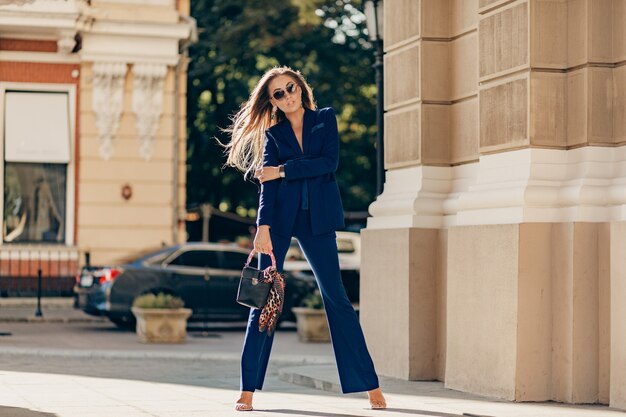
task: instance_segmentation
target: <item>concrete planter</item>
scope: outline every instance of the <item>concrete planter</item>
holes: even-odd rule
[[[296,316],[298,337],[301,342],[330,342],[330,334],[326,314],[324,309],[316,309],[305,307],[293,307],[292,310]]]
[[[186,331],[187,319],[192,315],[192,310],[187,308],[173,309],[151,308],[151,309],[132,307],[131,310],[137,319],[136,332],[141,342],[146,343],[184,343],[186,339]]]

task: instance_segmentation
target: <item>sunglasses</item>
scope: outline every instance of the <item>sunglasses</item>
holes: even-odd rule
[[[281,89],[278,90],[273,93],[272,97],[277,100],[281,100],[285,97],[287,93],[291,94],[296,90],[297,86],[295,83],[291,82],[286,85],[286,89],[285,90]]]

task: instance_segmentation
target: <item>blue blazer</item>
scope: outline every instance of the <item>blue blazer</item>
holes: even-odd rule
[[[316,235],[341,229],[345,227],[343,207],[339,190],[335,177],[339,159],[339,143],[337,123],[334,111],[330,106],[319,110],[312,110],[305,108],[302,136],[303,150],[301,149],[290,123],[286,118],[265,131],[263,166],[273,166],[284,165],[285,177],[267,181],[261,184],[257,221],[257,225],[269,225],[271,232],[285,236],[292,236],[293,227],[297,211],[307,200],[310,212],[312,233]]]

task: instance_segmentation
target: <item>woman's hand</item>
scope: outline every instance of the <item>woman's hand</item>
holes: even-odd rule
[[[270,234],[270,229],[268,225],[261,225],[258,226],[254,241],[254,249],[256,252],[268,254],[273,250]]]
[[[279,168],[276,166],[266,166],[255,171],[255,177],[262,183],[266,181],[273,180],[279,178]]]

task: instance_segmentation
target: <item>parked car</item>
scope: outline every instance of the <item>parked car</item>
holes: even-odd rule
[[[339,261],[342,279],[349,300],[354,304],[358,304],[359,300],[360,270],[360,233],[341,231],[336,231],[336,237]],[[286,254],[283,271],[296,272],[313,276],[313,273],[309,264],[296,239],[292,238],[291,245]]]
[[[248,319],[249,308],[235,302],[241,271],[249,254],[248,250],[232,244],[204,243],[186,243],[154,250],[139,254],[115,265],[95,267],[84,267],[76,278],[74,307],[91,315],[106,316],[119,327],[133,327],[136,321],[130,309],[134,298],[142,294],[163,292],[179,296],[184,300],[185,306],[192,309],[193,313],[188,321],[239,321]],[[295,271],[286,271],[286,292],[284,308],[281,320],[295,321],[290,307],[299,305],[302,298],[316,287],[314,277]],[[256,259],[250,263],[256,267]]]

